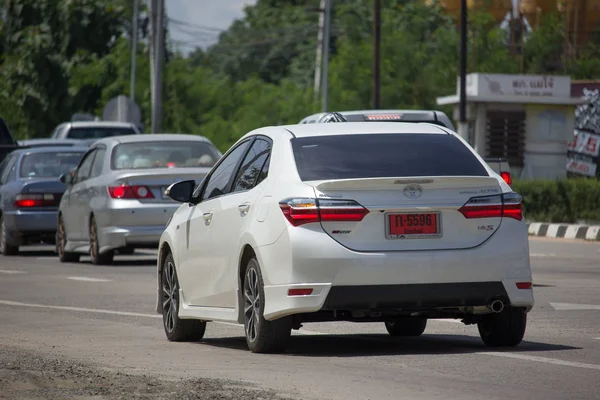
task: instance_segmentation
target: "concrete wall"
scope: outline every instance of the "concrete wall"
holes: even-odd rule
[[[560,179],[566,177],[566,167],[568,143],[573,135],[575,125],[574,106],[536,105],[526,105],[525,108],[527,113],[525,150],[524,154],[525,166],[520,175],[521,179]]]

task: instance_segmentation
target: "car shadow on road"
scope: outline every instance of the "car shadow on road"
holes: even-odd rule
[[[156,258],[152,258],[138,259],[140,258],[132,259],[120,259],[116,256],[112,264],[108,265],[94,265],[95,268],[111,268],[134,267],[156,267]],[[80,263],[92,265],[91,260],[87,257],[81,259]]]
[[[495,352],[511,352],[509,353],[552,351],[576,350],[582,348],[578,347],[528,341],[523,341],[518,347],[508,348],[494,348],[485,346],[479,338],[464,335],[426,334],[416,338],[394,338],[384,334],[314,335],[293,335],[284,354],[290,356],[325,357],[353,357],[407,355],[444,355]],[[205,339],[201,342],[206,345],[248,351],[244,337],[226,338]]]
[[[23,250],[21,248],[17,256],[22,257],[58,257],[56,252],[52,250]]]

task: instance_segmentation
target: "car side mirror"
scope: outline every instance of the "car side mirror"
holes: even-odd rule
[[[59,178],[62,183],[66,185],[71,185],[73,181],[73,175],[74,177],[73,171],[71,171],[61,175],[60,178]]]
[[[165,193],[168,197],[175,201],[182,203],[187,203],[191,202],[194,191],[196,184],[194,180],[187,180],[185,181],[180,181],[170,185],[166,190]]]

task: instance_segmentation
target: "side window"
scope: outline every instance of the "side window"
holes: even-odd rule
[[[14,156],[8,156],[0,165],[0,184],[4,184],[8,182],[8,177],[11,172],[14,168],[16,163],[16,157]]]
[[[261,139],[257,139],[253,144],[244,159],[234,182],[234,187],[233,192],[248,190],[252,189],[256,184],[266,159],[268,158],[271,150],[271,145],[268,141]]]
[[[222,158],[220,163],[212,172],[204,189],[201,200],[202,201],[229,193],[228,187],[232,177],[237,168],[240,161],[244,156],[251,141],[249,140],[242,143],[226,156]]]
[[[7,178],[7,182],[9,182],[15,179],[16,177],[16,163],[13,163],[11,167],[10,165],[10,170]]]
[[[269,155],[266,160],[259,175],[257,180],[256,185],[260,184],[268,175],[268,173],[270,165],[270,155]]]
[[[91,169],[90,178],[94,178],[100,176],[104,165],[106,150],[105,148],[99,148],[96,153]]]
[[[79,183],[89,178],[92,164],[94,159],[94,155],[96,154],[97,150],[94,149],[86,154],[83,159],[76,171],[75,179],[74,183]]]

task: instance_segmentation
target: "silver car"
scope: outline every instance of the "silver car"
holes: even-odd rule
[[[84,156],[75,170],[60,177],[67,187],[59,206],[56,240],[56,250],[62,262],[77,262],[82,254],[89,254],[93,264],[111,264],[116,250],[121,254],[132,253],[135,248],[156,248],[162,233],[170,217],[180,205],[163,194],[168,186],[178,181],[192,179],[199,183],[222,155],[209,140],[201,136],[177,134],[146,134],[106,138],[96,141]]]

